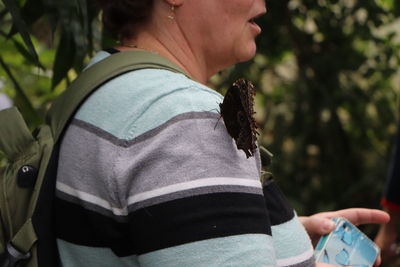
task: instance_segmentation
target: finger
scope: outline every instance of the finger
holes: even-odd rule
[[[323,214],[329,218],[339,217],[343,217],[347,219],[351,222],[356,225],[372,223],[383,224],[381,223],[386,223],[390,220],[390,216],[385,212],[380,210],[375,209],[357,208],[352,208],[348,209],[345,209],[331,212],[327,212]]]
[[[381,263],[381,257],[379,254],[374,264],[374,266],[379,266]]]
[[[321,235],[321,236],[329,233],[335,229],[335,223],[330,219],[317,216],[312,216],[311,218],[313,219],[309,220],[309,224],[308,229],[315,235]]]
[[[307,217],[300,217],[300,219],[303,225],[310,236],[311,237],[318,237],[322,235],[326,234],[332,231],[335,227],[335,223],[330,219],[319,214],[315,214],[315,215]]]

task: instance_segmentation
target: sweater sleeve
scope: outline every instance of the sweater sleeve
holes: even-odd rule
[[[247,159],[243,151],[238,151],[233,141],[227,134],[223,124],[217,113],[201,112],[181,114],[161,126],[162,130],[154,133],[141,142],[135,145],[134,155],[127,151],[124,157],[128,160],[119,163],[125,166],[130,165],[126,174],[135,173],[135,186],[131,186],[127,203],[131,239],[137,249],[134,253],[138,255],[139,263],[144,266],[275,266],[275,255],[271,235],[271,228],[259,179],[259,172],[255,158]],[[146,170],[139,167],[146,166]]]

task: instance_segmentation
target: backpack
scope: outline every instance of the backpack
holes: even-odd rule
[[[145,51],[126,51],[114,54],[95,64],[83,72],[71,85],[67,90],[56,99],[46,116],[46,122],[31,133],[22,116],[15,107],[0,111],[0,148],[5,154],[9,161],[0,177],[0,267],[14,267],[18,266],[37,267],[53,267],[58,265],[58,256],[53,223],[54,211],[53,201],[55,194],[55,186],[58,162],[59,149],[64,130],[79,107],[90,94],[103,84],[117,76],[130,71],[147,68],[164,69],[187,75],[180,69],[172,63],[156,54]]]

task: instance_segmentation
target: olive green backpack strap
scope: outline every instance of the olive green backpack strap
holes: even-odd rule
[[[181,73],[189,77],[183,70],[165,58],[151,52],[142,50],[137,50],[133,51],[126,51],[113,54],[90,67],[81,74],[61,96],[57,98],[52,107],[49,111],[47,119],[52,129],[54,136],[55,143],[56,143],[71,117],[83,101],[97,88],[106,82],[117,76],[125,73],[131,71],[148,68],[169,70],[177,73]]]
[[[26,151],[27,147],[30,148],[35,141],[21,114],[19,112],[16,107],[12,107],[8,109],[2,110],[2,114],[5,114],[0,117],[0,136],[3,138],[0,138],[0,150],[4,152],[6,156],[14,160],[17,158],[19,154]]]

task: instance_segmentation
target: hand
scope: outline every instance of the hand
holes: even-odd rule
[[[383,211],[374,209],[356,208],[352,208],[335,211],[318,213],[311,216],[300,216],[299,218],[314,243],[316,244],[321,236],[329,233],[335,228],[335,224],[331,219],[335,217],[343,217],[345,218],[355,225],[366,224],[371,223],[380,224],[384,224],[389,222],[390,218],[389,214]]]
[[[329,233],[335,228],[335,224],[331,219],[335,217],[341,217],[345,218],[355,225],[371,223],[383,224],[388,222],[390,220],[390,216],[385,212],[380,210],[360,208],[352,208],[335,211],[318,213],[311,216],[305,217],[298,217],[304,226],[310,237],[314,246],[316,245],[318,241],[321,236]],[[377,266],[382,262],[379,255],[374,265]]]

